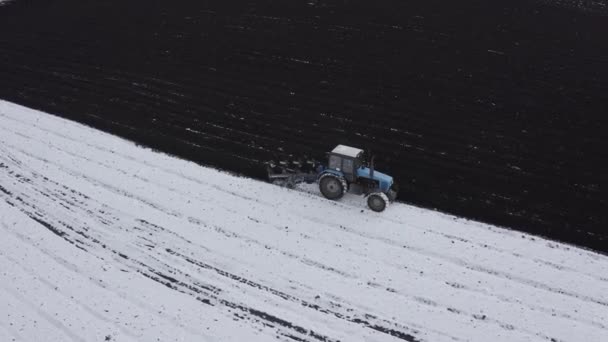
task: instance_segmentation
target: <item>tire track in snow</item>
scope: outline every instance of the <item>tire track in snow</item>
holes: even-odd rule
[[[368,314],[357,313],[355,309],[340,307],[342,313],[333,309],[325,308],[294,296],[255,282],[234,274],[232,274],[208,264],[191,258],[170,249],[166,249],[167,253],[181,258],[194,265],[204,268],[212,270],[221,275],[235,281],[246,284],[248,286],[264,291],[268,292],[274,295],[290,301],[298,302],[301,306],[313,309],[326,314],[355,323],[364,325],[370,328],[399,338],[411,342],[417,341],[415,337],[409,334],[386,326],[396,325],[391,322],[378,319],[384,326],[369,322],[357,317],[378,318]],[[408,331],[409,329],[405,327],[399,327],[403,330]],[[413,331],[413,333],[418,333],[418,331]],[[451,337],[457,340],[457,338]]]
[[[14,265],[19,267],[34,279],[45,286],[47,288],[56,291],[61,297],[74,303],[84,310],[89,315],[94,317],[99,321],[114,325],[120,332],[131,338],[135,339],[137,335],[126,329],[121,324],[117,324],[99,313],[93,308],[79,300],[75,299],[57,288],[56,286],[38,275],[36,271],[30,266],[25,265],[10,256],[0,252],[0,256],[4,257]],[[25,242],[23,236],[15,234],[21,241]],[[6,232],[10,231],[4,227]],[[48,315],[50,314],[46,313],[44,314]]]
[[[536,288],[542,289],[546,291],[575,298],[606,307],[608,307],[608,301],[600,300],[582,294],[564,290],[530,279],[520,277],[504,272],[493,270],[481,265],[469,262],[459,258],[446,257],[438,253],[409,245],[386,238],[381,237],[374,235],[361,232],[352,228],[341,226],[341,229],[350,233],[374,240],[377,240],[396,247],[410,250],[423,255],[439,259],[474,271],[483,273],[513,281]],[[306,217],[310,220],[320,224],[328,224],[314,217]]]
[[[59,331],[64,334],[66,338],[72,341],[86,342],[86,340],[79,336],[75,334],[66,326],[56,319],[45,312],[41,310],[22,294],[10,287],[6,286],[0,281],[0,287],[4,292],[8,294],[21,303],[26,305],[29,309],[33,311],[48,322]]]
[[[169,322],[175,327],[181,326],[181,329],[188,332],[194,336],[200,336],[200,332],[186,326],[182,326],[179,321],[174,318],[162,313],[156,308],[152,307],[149,303],[141,300],[129,293],[125,292],[120,284],[114,284],[105,280],[92,270],[87,268],[83,269],[78,267],[72,260],[65,259],[48,249],[40,247],[40,243],[34,243],[31,237],[23,235],[20,230],[16,231],[7,226],[4,222],[0,221],[0,226],[13,236],[21,241],[27,246],[35,249],[57,265],[61,270],[65,269],[69,273],[75,274],[86,282],[94,290],[88,289],[86,293],[92,293],[101,291],[100,298],[108,298],[108,293],[113,295],[121,302],[125,302],[131,304],[140,310],[149,314],[154,318],[160,321]],[[125,332],[129,336],[134,335],[123,327],[121,322],[111,321],[105,319],[101,320],[114,324],[119,331]],[[105,260],[104,255],[101,256],[93,255],[102,261]],[[81,302],[70,297],[74,301],[80,306]],[[35,273],[31,272],[32,276],[36,277]],[[27,266],[23,266],[24,269],[29,269]],[[44,281],[44,279],[37,277],[39,280]],[[121,269],[122,273],[128,271]],[[53,247],[57,249],[63,247]],[[89,307],[88,311],[93,309]],[[98,316],[99,314],[93,315]]]

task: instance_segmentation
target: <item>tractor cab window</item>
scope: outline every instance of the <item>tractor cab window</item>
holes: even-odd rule
[[[353,160],[344,158],[343,161],[343,172],[348,173],[353,173]]]
[[[329,158],[329,168],[332,169],[338,170],[341,169],[341,158],[335,155],[331,155]]]

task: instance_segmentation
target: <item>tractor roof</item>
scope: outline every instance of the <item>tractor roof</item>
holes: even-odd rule
[[[332,153],[341,155],[354,158],[357,158],[359,154],[363,152],[363,150],[356,148],[348,146],[342,145],[337,145],[332,151]]]

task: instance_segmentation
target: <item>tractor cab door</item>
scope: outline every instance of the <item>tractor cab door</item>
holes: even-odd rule
[[[347,158],[342,158],[342,172],[344,173],[345,177],[349,183],[354,182],[356,177],[355,171],[355,167],[353,159]]]

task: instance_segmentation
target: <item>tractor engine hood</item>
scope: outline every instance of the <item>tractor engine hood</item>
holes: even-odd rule
[[[374,169],[373,179],[379,182],[380,189],[384,192],[389,190],[393,183],[393,177],[389,176]],[[370,178],[370,168],[366,167],[360,167],[357,171],[357,176],[364,178]]]

